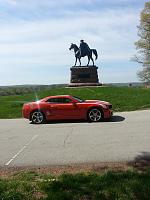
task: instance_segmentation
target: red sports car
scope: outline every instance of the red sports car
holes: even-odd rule
[[[96,100],[82,100],[79,98],[73,96],[67,95],[62,95],[58,96],[50,96],[35,102],[27,103],[23,105],[22,113],[24,118],[27,118],[35,124],[40,124],[46,121],[47,120],[55,120],[74,119],[84,119],[93,122],[97,122],[103,119],[109,119],[112,115],[112,104],[109,103],[104,101]]]

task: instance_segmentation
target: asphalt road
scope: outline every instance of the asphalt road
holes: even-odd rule
[[[137,157],[145,154],[150,155],[150,110],[146,110],[142,111],[126,112],[119,113],[115,113],[111,121],[109,122],[90,123],[84,122],[61,122],[38,125],[30,124],[28,120],[22,119],[0,119],[0,166],[6,166],[10,167],[19,166],[31,166],[60,165],[78,163],[87,163],[110,162],[118,162],[135,160]]]

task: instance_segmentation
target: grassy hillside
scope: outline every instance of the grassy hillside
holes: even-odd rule
[[[13,95],[4,96],[0,96],[0,118],[16,118],[21,117],[21,110],[23,103],[37,100],[47,96],[54,95],[58,95],[67,94],[77,96],[83,99],[97,99],[112,102],[114,111],[129,111],[141,109],[150,108],[150,89],[141,88],[115,87],[99,87],[79,88],[69,88],[57,87],[55,88],[40,90],[33,89],[31,92],[27,94]]]

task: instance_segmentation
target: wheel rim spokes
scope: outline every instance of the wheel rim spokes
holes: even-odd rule
[[[95,122],[100,120],[101,118],[101,112],[99,110],[95,109],[91,110],[91,112],[89,114],[90,119],[93,121],[95,121]]]
[[[36,123],[41,123],[43,121],[43,117],[42,113],[38,112],[34,112],[36,113],[33,113],[32,118],[33,122]]]

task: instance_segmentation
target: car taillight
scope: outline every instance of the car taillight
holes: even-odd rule
[[[27,104],[27,103],[23,105],[23,109],[27,110],[26,109],[28,110],[30,108],[29,105],[29,104]]]

